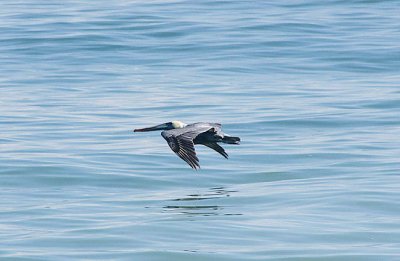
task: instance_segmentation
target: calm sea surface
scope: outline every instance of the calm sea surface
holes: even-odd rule
[[[225,1],[62,1],[4,0],[0,5],[0,260],[338,260],[400,260],[400,1],[367,0]],[[221,122],[226,133],[242,137],[241,146],[226,145],[229,161],[205,147],[196,148],[202,169],[196,172],[174,154],[159,133],[132,133],[133,129],[167,122],[172,120]]]

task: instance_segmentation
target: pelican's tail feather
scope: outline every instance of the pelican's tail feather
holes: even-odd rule
[[[240,144],[240,138],[238,137],[229,136],[225,135],[222,140],[222,142],[229,144]]]

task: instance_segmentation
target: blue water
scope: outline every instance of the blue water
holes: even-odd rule
[[[349,0],[245,1],[62,1],[5,0],[0,3],[0,260],[361,260],[400,260],[400,30],[399,1]],[[133,129],[167,122],[172,120],[221,122],[225,132],[242,138],[241,146],[226,145],[229,161],[205,147],[196,147],[202,169],[195,172],[171,151],[159,133],[132,133]]]

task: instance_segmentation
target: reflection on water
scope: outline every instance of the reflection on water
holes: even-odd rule
[[[232,213],[232,209],[226,204],[215,204],[218,203],[225,203],[224,200],[225,198],[230,197],[231,193],[238,192],[234,190],[228,190],[223,187],[216,187],[211,189],[205,193],[197,194],[190,194],[185,197],[169,200],[176,203],[172,204],[169,204],[163,207],[164,211],[171,212],[175,212],[191,216],[197,215],[204,216],[231,215],[243,215],[240,213]],[[202,204],[196,204],[201,200]],[[179,204],[180,201],[183,204]]]
[[[238,192],[234,190],[227,190],[223,187],[216,187],[210,189],[209,192],[202,194],[191,194],[184,198],[173,199],[172,201],[181,201],[200,200],[209,199],[225,197],[229,197],[231,195],[228,193]]]

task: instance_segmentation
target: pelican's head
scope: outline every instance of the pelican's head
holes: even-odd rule
[[[169,122],[158,125],[151,127],[139,129],[135,129],[134,132],[143,132],[161,130],[167,130],[183,128],[188,125],[184,123],[179,121],[171,121],[173,122]]]
[[[187,126],[188,125],[180,121],[173,121],[169,123],[173,124],[172,125],[173,129],[183,128]]]

